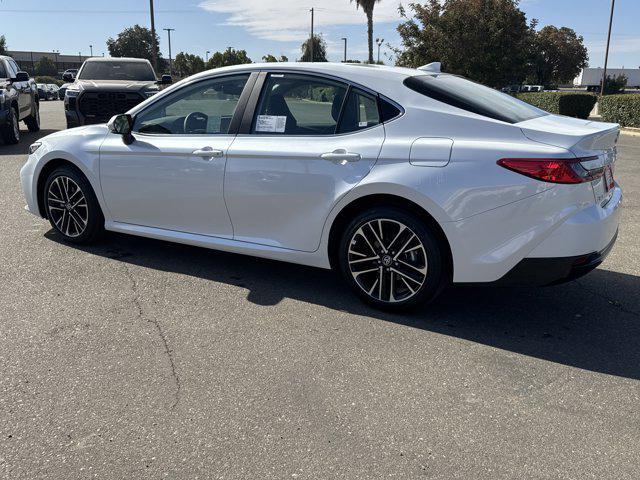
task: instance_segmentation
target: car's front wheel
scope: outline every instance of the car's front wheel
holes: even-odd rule
[[[99,238],[104,231],[104,218],[98,202],[91,186],[86,178],[78,171],[71,167],[63,166],[54,170],[49,176],[46,182],[44,192],[44,202],[46,206],[47,216],[53,228],[68,242],[79,244],[87,244]]]
[[[419,217],[401,209],[390,207],[377,207],[357,215],[343,233],[338,256],[340,270],[346,281],[363,300],[378,308],[393,310],[408,308],[434,299],[446,284],[446,268],[442,253],[442,249],[436,237]]]

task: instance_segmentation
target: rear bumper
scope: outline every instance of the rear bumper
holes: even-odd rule
[[[543,286],[564,283],[586,275],[602,263],[613,247],[617,238],[618,232],[616,231],[613,237],[604,249],[584,255],[567,257],[545,258],[526,258],[522,260],[511,270],[505,276],[490,284],[501,286]]]

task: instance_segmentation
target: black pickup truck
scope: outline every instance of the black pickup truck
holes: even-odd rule
[[[65,112],[68,128],[89,124],[107,123],[112,116],[126,112],[147,98],[158,92],[161,85],[171,84],[171,77],[165,74],[159,82],[149,61],[144,59],[130,58],[90,58],[84,62],[77,74],[74,82],[69,85],[65,93],[64,102]],[[65,74],[64,80],[68,81],[72,78]]]
[[[37,89],[35,82],[26,72],[20,70],[13,58],[6,56],[0,56],[0,135],[6,144],[17,144],[20,139],[20,121],[24,121],[29,131],[36,132],[40,129],[39,105]]]

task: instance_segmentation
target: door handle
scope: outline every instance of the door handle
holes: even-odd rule
[[[355,162],[361,160],[361,156],[359,153],[355,153],[349,152],[345,149],[337,149],[332,152],[323,153],[319,156],[323,159],[335,162]]]
[[[223,151],[218,149],[214,149],[210,147],[205,147],[201,149],[197,149],[192,152],[192,155],[201,157],[205,159],[209,159],[210,160],[214,158],[219,158],[223,157],[224,153]]]

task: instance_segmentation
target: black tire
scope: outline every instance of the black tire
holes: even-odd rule
[[[29,132],[38,132],[40,129],[40,121],[39,104],[34,101],[32,114],[24,120]]]
[[[433,300],[446,286],[449,278],[442,248],[437,238],[423,221],[415,215],[397,207],[376,207],[359,214],[352,220],[342,234],[338,254],[338,266],[343,277],[359,297],[367,303],[379,309],[395,311],[409,309]],[[374,241],[369,241],[366,237],[372,237]],[[374,234],[373,227],[377,227]]]
[[[2,129],[1,133],[5,144],[15,144],[19,143],[20,139],[19,121],[18,112],[16,108],[11,108],[8,116],[6,125]]]
[[[55,169],[49,176],[46,181],[42,199],[49,220],[52,227],[65,241],[76,244],[90,244],[100,239],[104,232],[104,217],[94,192],[90,184],[81,172],[71,166],[62,166]],[[81,196],[86,202],[81,203]],[[79,194],[75,188],[79,187]]]

